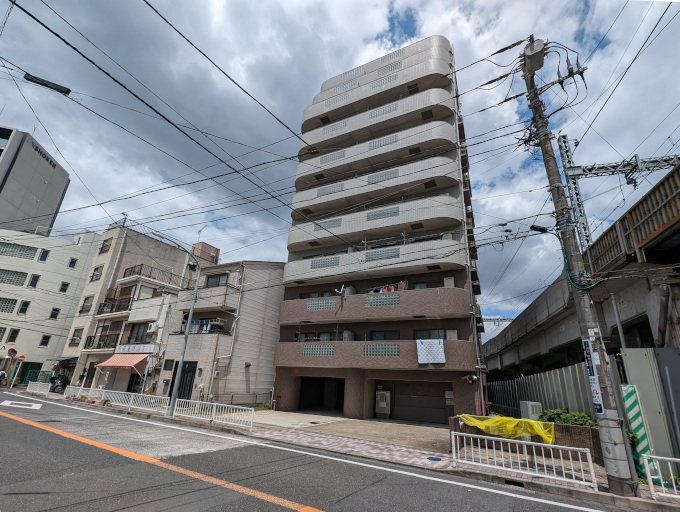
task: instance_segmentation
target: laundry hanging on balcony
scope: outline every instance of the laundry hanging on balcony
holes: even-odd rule
[[[419,364],[424,364],[445,363],[446,361],[445,357],[443,339],[431,339],[429,340],[416,340],[417,345],[418,361]]]

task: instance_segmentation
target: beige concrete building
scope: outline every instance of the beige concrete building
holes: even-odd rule
[[[299,164],[296,171],[293,222],[288,239],[289,258],[284,271],[285,296],[280,310],[280,341],[276,348],[276,397],[279,410],[334,408],[353,418],[382,417],[395,419],[443,422],[454,413],[479,413],[483,379],[479,354],[479,333],[484,329],[475,295],[479,293],[465,134],[458,104],[452,46],[443,36],[432,36],[327,80],[303,114]]]
[[[222,403],[246,403],[262,402],[270,400],[275,378],[274,353],[279,337],[279,308],[283,299],[283,262],[242,261],[208,267],[201,275],[197,299],[191,323],[178,397],[199,400],[212,400]],[[177,308],[184,316],[181,328],[170,335],[160,378],[158,394],[170,395],[187,326],[186,321],[191,304],[193,289],[179,292]]]

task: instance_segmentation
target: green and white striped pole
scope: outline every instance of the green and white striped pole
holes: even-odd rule
[[[642,455],[652,455],[651,442],[646,428],[645,421],[636,386],[634,385],[621,385],[621,387],[626,415],[631,430],[637,437],[635,444],[636,450],[642,459]],[[658,476],[656,465],[652,462],[649,467],[654,477]]]

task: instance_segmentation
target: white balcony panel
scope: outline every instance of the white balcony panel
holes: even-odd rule
[[[284,266],[284,285],[290,285],[297,281],[320,283],[337,281],[341,274],[345,280],[351,273],[351,279],[366,279],[386,275],[427,273],[429,265],[439,265],[442,270],[462,269],[466,263],[466,248],[463,238],[460,234],[457,240],[434,240],[391,247],[388,249],[398,249],[398,256],[384,258],[379,252],[387,249],[377,249],[319,258],[290,261]]]
[[[444,89],[431,89],[381,106],[340,121],[321,127],[306,133],[299,149],[300,160],[305,160],[311,158],[308,154],[312,146],[322,152],[327,148],[339,148],[346,147],[380,137],[397,131],[401,131],[423,123],[423,112],[430,111],[430,121],[445,119],[455,114],[456,103],[452,96],[451,92]]]
[[[453,153],[451,156],[441,156],[420,160],[403,166],[392,168],[324,186],[301,191],[296,193],[293,198],[293,220],[303,220],[301,210],[305,210],[305,215],[317,215],[335,211],[339,211],[365,201],[369,201],[399,191],[399,197],[422,194],[425,189],[421,185],[434,179],[437,187],[453,187],[460,183],[461,177],[460,167]]]
[[[316,157],[297,164],[295,184],[297,190],[341,180],[357,174],[365,174],[398,164],[405,164],[416,159],[422,159],[434,152],[439,154],[456,149],[458,140],[457,126],[443,121],[434,121],[348,148]],[[420,148],[420,154],[411,154],[410,149]]]
[[[329,89],[333,89],[353,79],[373,72],[392,62],[399,60],[407,59],[413,56],[424,52],[434,47],[440,47],[444,49],[448,52],[453,53],[450,43],[445,37],[436,35],[427,38],[401,49],[392,52],[372,61],[352,69],[341,74],[326,80],[322,85],[320,90],[325,91]]]
[[[417,57],[418,62],[408,66],[404,63],[401,68],[381,76],[377,71],[356,81],[356,86],[336,93],[335,89],[323,92],[316,96],[314,102],[304,110],[301,130],[303,134],[325,125],[321,118],[328,117],[331,123],[371,108],[376,105],[411,95],[407,86],[417,84],[419,91],[452,86],[452,75],[451,54],[438,47]]]
[[[446,195],[442,195],[388,205],[373,209],[317,221],[313,223],[307,222],[298,224],[291,227],[288,238],[288,251],[293,252],[307,250],[313,247],[339,245],[338,236],[350,241],[355,242],[389,236],[405,231],[411,233],[410,224],[419,223],[423,225],[422,230],[440,229],[445,230],[461,224],[465,214],[463,200]]]

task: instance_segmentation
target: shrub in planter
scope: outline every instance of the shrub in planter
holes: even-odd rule
[[[596,427],[597,423],[587,414],[579,412],[574,412],[570,413],[567,408],[559,408],[557,409],[549,409],[541,411],[537,421],[551,422],[558,424]]]

